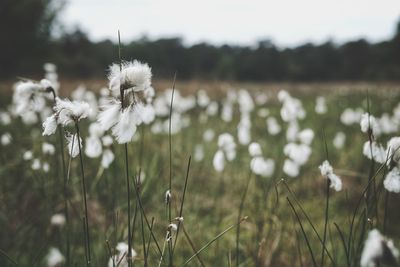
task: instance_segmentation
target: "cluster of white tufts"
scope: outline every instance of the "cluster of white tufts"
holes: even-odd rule
[[[263,177],[271,177],[274,172],[275,166],[275,161],[272,159],[268,159],[263,157],[262,155],[262,151],[261,147],[258,143],[254,142],[249,145],[249,146],[248,150],[251,157],[250,168],[253,173],[257,175],[259,175]]]
[[[50,81],[46,79],[42,79],[40,82],[28,81],[23,81],[19,82],[14,85],[14,89],[11,108],[11,112],[13,116],[17,116],[21,118],[24,124],[30,125],[34,124],[47,117],[52,112],[46,103],[53,98],[51,93],[54,89]]]
[[[336,175],[333,171],[333,169],[328,160],[326,160],[319,166],[320,172],[321,170],[321,175],[328,179],[330,183],[330,187],[334,189],[336,191],[341,191],[342,189],[342,182],[339,176]]]
[[[287,91],[282,90],[278,94],[278,100],[283,104],[280,112],[282,120],[288,123],[286,134],[286,138],[288,142],[284,147],[283,152],[287,157],[284,162],[283,167],[283,172],[290,177],[295,177],[299,175],[300,171],[300,167],[307,163],[312,152],[311,145],[314,138],[314,131],[308,128],[300,131],[299,123],[298,121],[305,118],[306,113],[300,100],[292,97]]]
[[[131,62],[124,62],[121,66],[114,64],[110,67],[109,80],[109,88],[114,98],[108,98],[100,108],[101,110],[98,116],[98,121],[104,131],[111,129],[113,135],[119,144],[129,143],[132,140],[138,126],[143,123],[150,123],[154,118],[154,111],[151,102],[154,95],[154,90],[151,86],[151,70],[148,65],[136,61]]]
[[[372,267],[379,266],[382,264],[387,264],[393,266],[397,266],[398,262],[399,252],[391,240],[381,235],[377,229],[374,229],[369,232],[368,237],[366,241],[361,255],[360,266],[363,267]]]
[[[327,106],[325,98],[321,96],[318,96],[316,99],[315,112],[318,114],[323,114],[327,113]]]
[[[224,170],[226,161],[232,161],[235,159],[236,155],[236,144],[234,140],[233,136],[228,133],[222,133],[218,138],[218,149],[214,156],[213,160],[213,164],[214,168],[217,172],[221,172]]]

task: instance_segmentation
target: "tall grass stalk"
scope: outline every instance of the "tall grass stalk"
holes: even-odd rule
[[[177,74],[175,71],[173,82],[172,92],[170,105],[169,114],[169,126],[168,130],[169,150],[169,191],[171,197],[172,195],[172,137],[171,133],[172,121],[172,116],[173,102],[175,90],[176,78]],[[169,262],[169,266],[172,267],[173,265],[173,254],[172,235],[168,240]],[[171,210],[172,207],[171,202],[171,198],[169,198],[166,203],[168,207],[168,219],[170,225],[172,223]]]
[[[80,162],[81,176],[83,194],[84,204],[84,210],[85,214],[84,221],[85,236],[86,242],[87,258],[87,262],[86,264],[88,267],[91,266],[91,253],[90,238],[88,218],[87,197],[86,188],[86,184],[84,172],[84,168],[82,150],[80,142],[81,138],[80,137],[80,131],[78,122],[75,122],[76,131],[77,135],[77,141],[78,145]]]
[[[237,226],[239,224],[240,224],[246,220],[247,220],[248,217],[247,216],[243,218],[238,222],[225,229],[224,231],[219,234],[214,238],[207,243],[201,248],[193,255],[186,261],[182,265],[182,267],[187,265],[190,262],[199,254],[206,249],[214,242],[220,238],[226,233]]]
[[[184,189],[182,195],[181,203],[177,225],[177,230],[176,234],[173,248],[172,252],[174,253],[178,237],[180,229],[181,223],[181,218],[183,218],[183,210],[185,198],[186,193],[187,189],[188,180],[191,161],[191,157],[190,155],[188,162],[186,174],[184,186]]]
[[[65,226],[66,232],[65,230],[66,246],[66,265],[64,266],[69,267],[70,265],[70,226],[68,206],[68,191],[67,182],[68,182],[65,162],[64,149],[64,141],[63,128],[59,123],[57,126],[58,130],[59,138],[58,136],[59,142],[59,147],[60,151],[62,168],[63,180],[63,186],[64,208],[64,215],[66,220],[65,222]],[[51,86],[49,89],[52,94],[54,103],[55,106],[56,104],[56,95],[55,91]]]
[[[242,196],[239,208],[238,217],[238,221],[240,221],[240,219],[242,216],[244,205],[248,190],[251,180],[252,176],[251,173],[251,169],[249,172],[249,176],[247,181],[245,189]],[[240,224],[238,224],[236,231],[236,266],[238,267],[239,265],[239,250],[240,232]]]
[[[126,181],[127,191],[127,201],[128,209],[127,213],[128,217],[128,249],[127,258],[128,266],[131,267],[132,265],[132,245],[131,232],[132,234],[131,225],[131,206],[130,185],[129,177],[128,156],[128,148],[127,143],[124,144],[125,166]],[[119,62],[120,72],[122,72],[122,66],[121,45],[120,32],[118,29],[118,48]],[[121,104],[123,110],[125,108],[124,103],[124,92],[120,82],[120,92]]]
[[[321,258],[321,262],[320,266],[323,267],[324,263],[325,250],[324,247],[326,247],[327,228],[328,224],[329,216],[329,207],[330,187],[330,180],[327,176],[326,183],[326,199],[325,214],[325,218],[323,235],[323,239],[322,244],[323,246]],[[323,137],[326,155],[326,160],[330,161],[329,160],[328,148],[326,138],[325,131],[323,128]]]
[[[299,224],[307,245],[310,255],[311,256],[314,267],[318,267],[317,266],[314,254],[309,241],[306,233],[304,229],[303,225],[297,212],[290,200],[289,197],[286,197],[287,200]]]

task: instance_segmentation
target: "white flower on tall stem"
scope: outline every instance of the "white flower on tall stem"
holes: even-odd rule
[[[128,260],[127,258],[129,249],[127,244],[123,242],[119,242],[116,247],[116,251],[119,253],[111,257],[108,263],[108,267],[112,267],[115,265],[116,267],[119,262],[119,267],[127,267],[128,265]],[[132,256],[131,262],[133,262],[137,255],[137,252],[133,249],[131,249],[131,258]]]
[[[62,126],[66,126],[72,123],[77,123],[82,119],[88,117],[91,111],[91,109],[88,103],[81,101],[71,101],[67,99],[63,100],[57,97],[56,99],[56,103],[54,107],[54,113],[46,119],[43,123],[43,135],[50,135],[54,134],[57,128],[57,124],[61,124]]]
[[[319,167],[322,176],[323,176],[330,181],[330,187],[334,189],[336,191],[341,191],[342,187],[342,182],[339,176],[336,175],[333,171],[333,169],[329,162],[326,159]]]
[[[151,100],[154,95],[154,90],[151,86],[151,69],[147,64],[143,64],[138,61],[131,62],[123,62],[121,66],[114,64],[110,67],[109,80],[109,89],[116,98],[120,93],[122,99],[109,99],[108,102],[101,107],[102,111],[98,114],[98,121],[104,131],[112,129],[112,133],[118,143],[123,144],[131,141],[136,131],[137,127],[143,122],[148,124],[154,120],[155,116],[155,112],[153,108],[150,104]]]

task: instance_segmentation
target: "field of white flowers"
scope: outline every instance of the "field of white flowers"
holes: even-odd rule
[[[44,64],[45,78],[39,81],[21,78],[13,87],[12,96],[2,92],[0,121],[0,266],[237,266],[398,266],[399,225],[400,159],[400,91],[398,87],[382,88],[372,85],[359,86],[356,91],[351,85],[343,86],[300,88],[265,90],[261,85],[250,90],[234,85],[206,86],[188,90],[172,77],[169,88],[153,88],[151,68],[147,64],[134,61],[111,65],[108,74],[109,83],[102,88],[88,88],[83,85],[68,93],[58,81],[57,67],[50,63]]]

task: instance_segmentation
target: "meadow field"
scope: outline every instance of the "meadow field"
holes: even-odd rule
[[[45,65],[45,81],[23,80],[1,84],[0,116],[0,266],[283,266],[397,266],[400,214],[399,208],[400,176],[398,149],[400,145],[400,85],[380,83],[246,84],[210,81],[182,82],[171,77],[170,81],[152,81],[144,74],[133,86],[129,77],[120,77],[123,70],[136,67],[143,72],[147,68],[132,64],[113,69],[108,81],[59,81],[55,67],[51,64]]]

